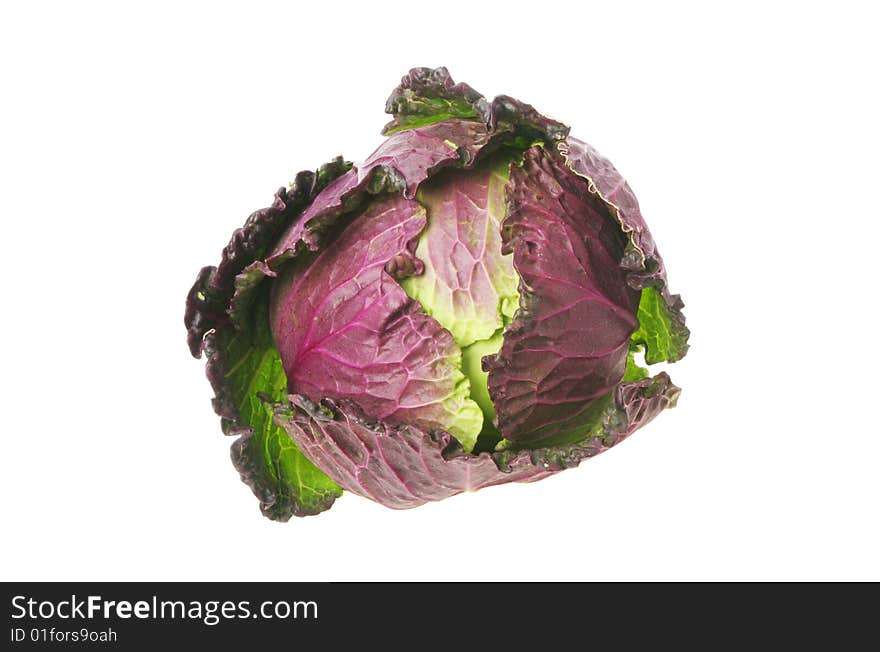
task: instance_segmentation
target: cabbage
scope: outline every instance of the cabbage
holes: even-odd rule
[[[320,513],[346,490],[394,508],[407,508],[497,483],[539,480],[614,446],[676,401],[680,391],[663,371],[653,376],[636,362],[642,353],[647,364],[676,361],[686,354],[688,334],[679,297],[668,292],[664,266],[631,190],[613,166],[588,145],[569,136],[567,127],[504,95],[491,102],[465,84],[454,84],[445,68],[412,70],[388,99],[386,139],[361,165],[336,159],[279,190],[272,205],[251,215],[226,246],[218,266],[202,268],[187,298],[185,321],[191,354],[205,357],[223,431],[237,437],[232,447],[233,464],[260,500],[262,513],[275,520]]]

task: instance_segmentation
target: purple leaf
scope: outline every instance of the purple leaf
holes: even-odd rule
[[[637,329],[638,293],[626,285],[626,271],[619,266],[626,240],[604,203],[588,190],[587,183],[538,146],[527,150],[522,167],[515,167],[511,173],[510,212],[501,227],[505,252],[513,252],[515,266],[522,280],[520,311],[507,330],[501,352],[485,362],[489,372],[489,392],[495,405],[499,427],[504,437],[517,443],[549,440],[571,428],[573,417],[588,414],[591,404],[609,392],[623,377],[631,334]]]
[[[336,238],[333,246],[320,253],[308,266],[290,264],[274,283],[270,323],[287,376],[289,391],[317,397],[347,398],[355,400],[369,417],[395,423],[410,422],[426,429],[453,428],[458,421],[482,420],[478,407],[469,400],[460,367],[460,351],[450,335],[438,322],[421,311],[417,302],[411,300],[385,267],[416,266],[411,253],[426,221],[424,209],[417,202],[391,195],[376,200]]]

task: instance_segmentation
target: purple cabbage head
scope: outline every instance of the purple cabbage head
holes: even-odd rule
[[[297,175],[289,188],[279,189],[271,206],[253,213],[223,251],[219,265],[202,268],[188,296],[185,319],[191,354],[205,357],[223,430],[234,437],[232,462],[260,500],[262,512],[274,520],[323,512],[345,489],[393,508],[406,508],[495,484],[539,480],[610,448],[676,402],[679,390],[662,371],[652,377],[640,363],[675,362],[686,353],[688,336],[679,296],[668,293],[664,265],[630,188],[613,166],[590,146],[570,136],[568,127],[505,95],[490,101],[465,84],[455,84],[445,69],[416,68],[406,75],[388,99],[384,142],[359,165],[338,159]]]

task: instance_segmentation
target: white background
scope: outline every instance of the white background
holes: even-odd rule
[[[2,527],[0,579],[196,580],[487,579],[880,579],[878,378],[875,366],[878,147],[877,21],[856,3],[732,3],[724,10],[702,3],[447,2],[439,3],[240,3],[4,3],[0,15],[0,199],[2,223]],[[266,520],[230,463],[201,362],[188,356],[182,322],[185,295],[201,265],[215,264],[233,229],[301,169],[313,168],[337,154],[360,161],[379,143],[385,98],[410,66],[443,66],[488,96],[507,92],[572,125],[573,132],[611,158],[633,186],[668,266],[671,288],[685,298],[692,350],[670,373],[683,390],[680,402],[616,449],[544,482],[494,488],[399,513],[347,494],[325,515],[281,524]]]

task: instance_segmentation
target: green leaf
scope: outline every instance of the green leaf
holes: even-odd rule
[[[232,459],[244,482],[249,485],[260,500],[262,513],[274,520],[286,521],[293,515],[300,516],[317,514],[329,508],[342,492],[341,488],[303,456],[285,431],[273,423],[274,403],[287,400],[287,382],[279,354],[270,334],[268,323],[268,284],[255,302],[253,329],[237,330],[230,327],[220,329],[214,334],[212,346],[220,364],[221,379],[238,416],[237,420],[225,419],[224,428],[233,434],[243,428],[249,429],[232,445]]]
[[[675,316],[659,291],[652,287],[646,287],[642,291],[637,315],[640,326],[631,337],[631,342],[644,345],[646,349],[645,356],[647,363],[652,364],[665,361],[674,362],[682,358],[688,349],[687,340],[689,332]]]
[[[635,345],[631,344],[627,357],[625,372],[622,381],[625,382],[636,382],[650,376],[649,371],[636,363],[634,355],[643,349],[643,345]]]
[[[479,117],[476,111],[464,102],[459,100],[429,99],[420,98],[420,101],[413,101],[407,106],[411,110],[420,112],[409,115],[400,114],[394,123],[383,130],[383,135],[388,136],[403,130],[425,126],[448,119],[474,119]]]
[[[489,118],[489,104],[483,96],[466,84],[455,84],[445,68],[430,69],[426,68],[414,68],[401,80],[401,84],[392,92],[386,103],[386,112],[393,115],[394,119],[383,128],[383,135],[390,135],[399,131],[424,126],[448,119],[479,119],[486,123]]]

